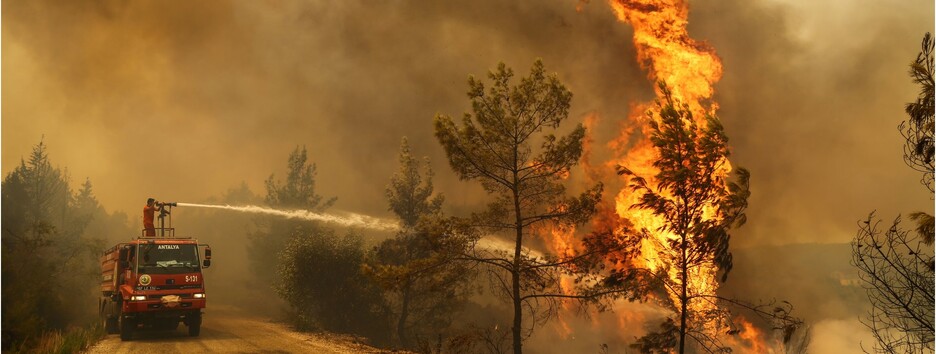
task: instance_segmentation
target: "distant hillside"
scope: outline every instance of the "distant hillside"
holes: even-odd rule
[[[723,294],[751,301],[776,299],[790,301],[794,306],[796,315],[812,322],[824,319],[855,319],[866,311],[867,305],[864,290],[859,286],[856,269],[850,265],[851,249],[850,244],[797,244],[793,245],[757,247],[733,250],[734,265],[727,282],[722,285],[721,290]]]

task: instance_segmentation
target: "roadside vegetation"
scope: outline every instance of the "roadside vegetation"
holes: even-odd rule
[[[125,214],[108,212],[95,198],[91,181],[86,179],[76,190],[72,185],[67,169],[55,166],[49,156],[45,142],[41,140],[33,149],[31,154],[15,169],[4,177],[2,184],[2,301],[2,347],[4,352],[74,352],[94,342],[103,335],[98,327],[96,307],[100,274],[98,258],[105,244],[105,235],[129,235],[131,231]]]

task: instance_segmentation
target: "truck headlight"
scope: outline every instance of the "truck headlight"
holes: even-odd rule
[[[131,301],[142,301],[146,300],[146,296],[144,295],[134,295],[132,296],[131,297]]]
[[[206,297],[206,294],[202,293],[196,293],[192,296],[197,299],[202,299]]]

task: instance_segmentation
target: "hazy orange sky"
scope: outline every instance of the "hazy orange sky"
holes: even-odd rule
[[[652,99],[652,85],[637,65],[629,25],[617,21],[604,1],[591,1],[576,12],[577,1],[506,2],[489,0],[460,2],[370,1],[314,2],[284,1],[6,1],[2,3],[2,173],[8,174],[43,136],[54,164],[68,169],[74,186],[89,178],[106,209],[126,211],[135,221],[147,196],[167,201],[199,202],[244,183],[262,196],[264,180],[272,173],[283,175],[287,156],[297,146],[306,146],[318,169],[318,192],[339,198],[334,209],[388,216],[383,190],[396,167],[400,138],[407,135],[414,153],[432,158],[437,190],[446,194],[449,213],[463,214],[476,209],[484,200],[475,184],[456,179],[431,131],[435,113],[459,116],[470,108],[465,93],[468,74],[482,76],[500,61],[524,74],[537,56],[574,92],[569,126],[593,111],[602,118],[594,137],[600,144],[612,138],[633,103]],[[907,74],[907,66],[916,55],[923,33],[934,29],[932,0],[874,1],[719,0],[690,2],[690,36],[711,43],[723,60],[724,72],[715,97],[733,149],[733,164],[752,171],[749,224],[737,232],[732,245],[760,243],[846,242],[854,235],[856,222],[876,208],[881,217],[934,208],[916,173],[903,165],[898,124],[904,119],[903,106],[918,94]]]

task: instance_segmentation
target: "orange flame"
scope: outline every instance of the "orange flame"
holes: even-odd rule
[[[752,323],[741,316],[737,316],[733,321],[737,326],[735,327],[736,333],[732,336],[728,337],[725,344],[737,352],[761,354],[783,353],[783,349],[777,349],[784,347],[776,340],[772,340],[768,341],[765,337],[765,333]]]
[[[641,67],[648,71],[649,78],[653,81],[663,81],[671,86],[674,97],[690,105],[694,113],[714,112],[717,106],[711,106],[709,111],[702,109],[701,102],[712,97],[714,91],[713,85],[721,78],[722,68],[720,60],[711,47],[704,43],[698,42],[689,37],[686,27],[688,23],[688,3],[683,0],[613,0],[609,3],[620,21],[630,23],[634,29],[634,42]],[[698,118],[704,117],[703,113]]]
[[[670,88],[673,97],[688,106],[696,123],[701,126],[707,125],[706,116],[716,114],[718,105],[711,100],[714,93],[714,84],[720,80],[722,73],[721,61],[712,47],[689,37],[687,30],[688,18],[688,0],[609,0],[610,5],[620,21],[630,23],[634,29],[633,42],[636,48],[638,61],[652,82],[663,82]],[[613,163],[626,167],[638,175],[644,177],[654,190],[658,182],[653,178],[659,171],[651,164],[659,157],[648,138],[651,132],[647,121],[655,118],[644,114],[652,106],[649,102],[633,106],[629,119],[630,126],[623,129],[618,139],[608,144],[620,157]],[[655,270],[662,266],[657,247],[665,245],[667,240],[677,238],[672,233],[658,231],[666,220],[647,210],[631,208],[642,196],[627,189],[622,189],[615,198],[615,210],[618,216],[631,222],[636,230],[648,230],[658,242],[645,242],[641,244],[642,266]],[[688,279],[690,292],[694,294],[714,294],[718,288],[715,266],[709,266],[691,269]],[[745,329],[740,332],[747,347],[755,352],[764,352],[765,345],[759,333],[750,322],[741,319]],[[716,305],[698,301],[690,304],[690,308],[695,311],[703,311]],[[715,173],[723,177],[731,172],[731,164],[725,161],[724,167]],[[705,218],[715,218],[714,207],[710,206],[706,208]],[[679,294],[671,290],[670,299],[678,303]],[[633,143],[633,134],[638,128],[643,134]],[[671,269],[669,276],[674,280],[678,279],[677,269]],[[656,96],[661,99],[663,95],[658,86],[654,85]],[[709,332],[718,330],[710,327]]]
[[[687,104],[698,124],[705,124],[705,115],[715,113],[717,106],[709,101],[714,92],[713,84],[720,79],[722,72],[720,60],[712,48],[689,37],[686,29],[688,12],[688,4],[682,0],[613,0],[609,2],[619,20],[630,23],[634,28],[634,42],[641,67],[648,71],[648,77],[653,81],[661,81],[669,86],[675,98]],[[638,106],[640,110],[631,111],[631,121],[640,125],[644,134],[617,163],[626,166],[638,175],[648,179],[652,187],[657,183],[651,177],[659,171],[651,165],[658,155],[647,137],[650,132],[646,121],[652,118],[643,114],[651,105],[646,103]],[[636,228],[649,230],[662,243],[677,236],[670,233],[656,231],[666,222],[648,210],[630,208],[640,200],[640,195],[624,189],[617,196],[615,202],[618,215],[633,222]],[[690,276],[690,286],[694,293],[713,293],[717,287],[714,267],[700,269]],[[651,269],[658,269],[661,265],[657,256],[657,246],[652,242],[643,242],[642,249],[644,265]],[[631,138],[626,130],[614,145],[619,146]],[[731,172],[727,163],[720,175]],[[678,300],[678,294],[671,293],[672,300]],[[658,97],[663,97],[659,88],[655,88]],[[676,278],[675,268],[671,277]]]
[[[574,256],[576,252],[575,245],[575,226],[563,226],[557,225],[548,231],[550,235],[546,244],[550,251],[561,259],[566,259]],[[573,330],[563,316],[563,313],[559,313],[557,332],[563,339],[567,339],[573,334]],[[564,276],[560,277],[560,292],[569,294],[574,286],[574,279]],[[562,310],[567,313],[572,311],[572,303],[568,301],[562,301]]]
[[[738,335],[740,343],[748,353],[768,353],[769,351],[763,337],[763,333],[750,322],[741,317],[739,317],[734,320],[742,326]]]
[[[687,30],[688,18],[688,0],[608,0],[613,11],[620,21],[632,24],[634,31],[633,41],[640,66],[647,71],[650,82],[663,82],[668,86],[674,98],[687,105],[699,127],[706,125],[706,116],[716,114],[719,105],[712,101],[714,86],[722,77],[722,63],[712,47],[689,37]],[[648,122],[654,118],[645,113],[654,106],[651,102],[631,103],[629,119],[622,124],[618,137],[606,145],[617,157],[598,167],[590,163],[595,142],[588,136],[583,147],[583,167],[588,178],[597,181],[610,174],[614,166],[621,165],[645,178],[654,190],[657,184],[653,177],[659,172],[652,164],[659,156],[648,138],[651,132]],[[635,230],[648,230],[658,242],[644,242],[641,246],[641,257],[634,266],[644,267],[655,270],[662,266],[657,247],[676,235],[658,231],[666,221],[649,211],[630,207],[638,203],[641,196],[624,188],[614,198],[614,207],[600,206],[597,222],[620,232],[620,222],[630,222]],[[741,328],[736,335],[725,340],[730,346],[747,352],[762,353],[772,352],[765,343],[762,333],[752,323],[738,317]],[[694,294],[714,294],[718,288],[715,266],[693,268],[688,277],[690,292]],[[573,230],[553,230],[549,246],[556,255],[569,256],[574,249]],[[620,327],[645,320],[643,315],[622,311],[617,315]],[[716,305],[697,301],[690,304],[692,311],[704,311]],[[598,114],[588,114],[584,122],[589,131],[597,124]],[[727,176],[732,170],[730,163],[726,161],[716,175]],[[560,319],[561,331],[566,337],[573,331],[564,320]],[[714,207],[707,207],[705,218],[715,218]],[[662,98],[662,91],[654,84],[656,96]],[[670,292],[671,300],[678,301],[679,294]],[[672,279],[678,279],[675,268],[669,273]],[[707,331],[718,331],[714,326],[705,326]]]

